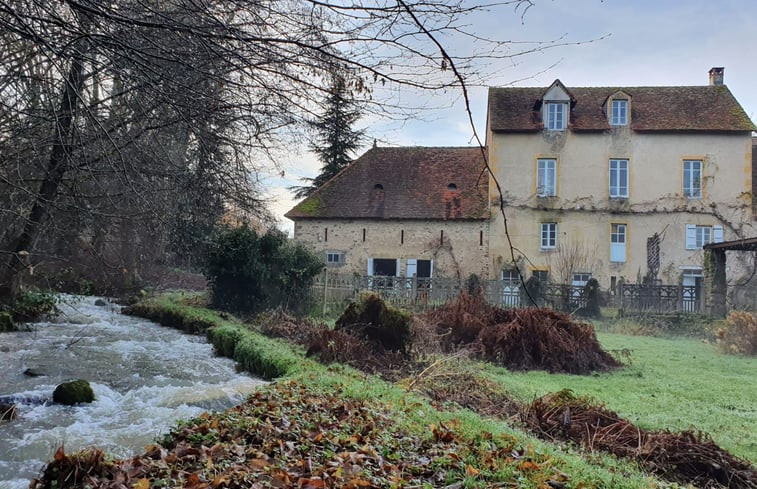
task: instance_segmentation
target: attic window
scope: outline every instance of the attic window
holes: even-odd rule
[[[624,99],[613,99],[611,106],[611,125],[616,126],[622,126],[627,125],[628,121],[627,115],[628,113],[628,100]]]
[[[548,130],[560,131],[565,130],[567,123],[567,104],[562,102],[546,102],[545,119],[545,125]]]
[[[384,190],[384,188],[382,184],[378,183],[374,185],[373,189],[376,190]]]
[[[454,183],[450,183],[447,188],[448,190],[452,191],[456,191],[457,189],[457,185]]]

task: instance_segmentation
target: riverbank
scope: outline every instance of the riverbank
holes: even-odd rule
[[[0,489],[24,489],[63,443],[68,452],[95,445],[115,457],[128,457],[173,427],[177,421],[197,416],[207,410],[224,410],[240,403],[264,381],[238,372],[234,361],[214,355],[213,347],[201,337],[183,334],[178,330],[161,327],[144,319],[119,315],[117,305],[91,297],[60,296],[57,305],[61,313],[48,321],[24,324],[24,331],[0,333],[0,404],[7,402],[15,406],[18,418],[0,423]],[[94,391],[95,402],[71,407],[53,403],[53,392],[58,384],[75,379],[88,379]]]
[[[81,474],[95,474],[91,480],[79,479],[79,486],[103,487],[118,479],[136,487],[439,487],[604,487],[635,488],[669,486],[637,470],[632,464],[599,454],[583,457],[573,449],[543,442],[505,423],[450,404],[434,402],[415,391],[408,391],[406,382],[392,383],[341,365],[324,366],[306,357],[301,347],[261,335],[255,327],[202,307],[188,296],[175,294],[162,296],[134,307],[131,312],[192,332],[204,332],[219,352],[236,359],[240,366],[257,375],[279,378],[245,403],[228,411],[185,421],[157,444],[135,458],[111,461],[91,453],[77,458],[61,454],[51,467]],[[57,477],[48,471],[47,482]],[[92,470],[81,470],[88,462]]]

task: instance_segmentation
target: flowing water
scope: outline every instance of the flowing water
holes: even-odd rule
[[[19,418],[10,422],[0,422],[0,489],[28,488],[29,479],[37,475],[59,446],[64,444],[66,453],[89,446],[96,446],[117,457],[126,457],[138,451],[164,433],[178,420],[196,416],[207,410],[221,410],[238,403],[264,381],[235,372],[234,361],[214,356],[212,348],[203,337],[190,335],[144,320],[121,315],[117,305],[94,306],[95,297],[66,297],[59,307],[63,313],[51,322],[32,324],[29,332],[0,333],[0,403],[10,401],[18,404]],[[95,403],[72,406],[55,405],[51,401],[53,389],[59,383],[77,379],[89,379],[96,397]],[[27,368],[44,375],[36,377],[23,374]]]

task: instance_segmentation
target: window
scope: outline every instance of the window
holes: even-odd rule
[[[622,99],[612,100],[611,113],[611,125],[616,126],[627,125],[627,117],[628,101]]]
[[[541,249],[552,249],[556,248],[557,232],[557,223],[553,222],[546,223],[541,223],[541,230],[540,237]]]
[[[326,263],[329,265],[337,265],[345,263],[345,256],[343,252],[329,251],[326,254]]]
[[[609,192],[611,198],[627,198],[629,194],[629,161],[626,159],[610,159],[609,178]]]
[[[612,262],[621,263],[626,262],[627,224],[612,223],[611,226],[611,232],[610,261]]]
[[[432,268],[433,260],[417,259],[408,259],[406,265],[406,277],[428,278],[432,277]]]
[[[520,283],[520,278],[517,270],[513,269],[503,269],[501,272],[501,278],[504,282],[513,283]]]
[[[549,130],[561,131],[565,129],[566,125],[567,105],[568,104],[551,102],[546,104],[546,128]]]
[[[686,249],[693,250],[701,249],[705,245],[712,243],[723,242],[723,226],[713,226],[686,224]]]
[[[571,285],[577,287],[584,287],[591,278],[591,273],[577,272],[578,273],[573,273]]]
[[[693,199],[702,198],[702,160],[683,160],[683,191],[684,197]]]
[[[540,283],[547,283],[547,282],[549,278],[549,271],[547,270],[532,270],[532,276],[538,279]]]
[[[552,196],[556,196],[557,163],[555,159],[537,159],[537,196],[541,197]]]
[[[399,264],[399,259],[369,258],[368,261],[368,276],[398,276]]]

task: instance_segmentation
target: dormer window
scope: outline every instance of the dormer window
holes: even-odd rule
[[[612,100],[611,109],[611,125],[616,126],[623,126],[628,124],[628,100],[622,99],[616,99]]]
[[[567,123],[567,104],[562,102],[547,102],[545,114],[546,118],[545,125],[548,130],[559,131],[565,130]]]
[[[607,97],[607,98],[603,104],[603,109],[605,112],[609,123],[611,127],[628,126],[631,121],[631,95],[622,90],[620,90]]]
[[[564,85],[559,80],[555,80],[549,88],[543,93],[539,102],[541,104],[543,127],[548,131],[566,131],[569,119],[569,112],[577,101]]]

